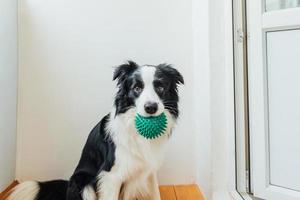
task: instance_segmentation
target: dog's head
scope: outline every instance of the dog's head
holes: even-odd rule
[[[137,113],[145,117],[152,116],[158,116],[167,109],[174,118],[177,118],[179,113],[178,108],[178,92],[177,88],[179,84],[183,84],[184,82],[182,75],[170,65],[166,64],[161,64],[156,66],[148,65],[140,66],[134,62],[130,61],[117,67],[114,74],[113,80],[117,80],[118,90],[115,101],[116,115],[124,113],[130,109],[135,108]]]

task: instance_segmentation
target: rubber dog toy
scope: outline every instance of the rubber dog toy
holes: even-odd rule
[[[138,114],[136,116],[135,121],[135,125],[138,133],[144,137],[148,139],[155,139],[159,137],[164,134],[167,126],[167,118],[165,114],[165,113],[160,114],[162,115],[156,116],[145,117]]]

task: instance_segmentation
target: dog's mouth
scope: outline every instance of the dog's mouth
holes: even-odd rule
[[[164,112],[157,113],[153,114],[149,114],[141,113],[137,112],[136,114],[144,118],[154,118],[159,116],[163,114]]]
[[[141,112],[137,110],[136,113],[136,115],[138,115],[145,118],[152,118],[157,117],[161,115],[167,111],[168,110],[164,108],[156,112],[151,114],[144,111],[141,111]]]

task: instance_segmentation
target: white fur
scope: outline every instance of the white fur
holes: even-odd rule
[[[136,101],[137,112],[141,115],[144,116],[150,116],[150,114],[146,113],[144,107],[145,103],[148,102],[154,102],[158,104],[158,108],[157,112],[152,116],[157,116],[161,114],[164,110],[164,106],[162,102],[157,94],[154,89],[153,84],[154,79],[155,75],[156,68],[151,66],[143,66],[140,70],[142,79],[144,84],[144,87],[142,92]]]
[[[89,185],[85,187],[82,193],[82,196],[83,200],[96,200],[97,196],[96,198],[96,194],[94,188],[90,185]]]
[[[146,197],[152,200],[160,200],[160,198],[156,176],[156,173],[162,163],[164,155],[165,145],[174,124],[174,120],[170,113],[166,110],[164,110],[167,116],[168,123],[166,133],[160,137],[154,140],[147,139],[137,133],[136,130],[134,121],[137,110],[133,108],[124,113],[116,116],[111,114],[107,129],[116,145],[115,158],[115,163],[110,172],[102,172],[99,174],[98,187],[98,200],[130,200],[141,197]],[[115,113],[113,110],[111,113]],[[121,194],[119,198],[119,193]]]
[[[14,189],[12,193],[8,198],[8,200],[35,200],[40,188],[39,187],[38,183],[33,181],[27,181],[20,184]]]

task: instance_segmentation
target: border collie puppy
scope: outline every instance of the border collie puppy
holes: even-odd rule
[[[83,149],[79,163],[69,181],[59,180],[44,182],[27,181],[17,186],[10,196],[10,200],[105,200],[130,200],[141,199],[160,200],[160,197],[156,174],[162,162],[166,143],[170,135],[179,113],[178,108],[178,85],[184,83],[183,77],[178,71],[167,64],[161,64],[157,66],[148,65],[140,66],[134,62],[131,61],[116,68],[114,73],[113,80],[117,80],[118,91],[115,98],[113,110],[100,121],[92,130]],[[145,117],[153,116],[157,116],[163,113],[164,112],[167,118],[167,126],[164,134],[156,139],[148,139],[138,134],[135,125],[135,116],[138,114]]]

